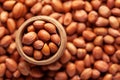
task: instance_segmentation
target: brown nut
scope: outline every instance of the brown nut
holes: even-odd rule
[[[74,19],[80,22],[85,22],[86,21],[88,16],[87,15],[86,11],[82,10],[78,10],[76,11],[75,11],[74,15]]]
[[[92,12],[89,12],[88,17],[88,21],[92,23],[96,22],[96,21],[98,17],[98,13],[94,11],[90,11]]]
[[[98,0],[92,0],[91,3],[91,4],[93,8],[93,9],[98,10],[102,3],[102,1]]]
[[[77,51],[77,49],[73,43],[69,42],[68,41],[66,46],[68,50],[72,55],[76,55]]]
[[[109,55],[113,55],[115,51],[115,47],[111,45],[104,45],[104,51]]]
[[[35,78],[40,78],[44,75],[43,74],[40,70],[41,69],[36,68],[32,68],[32,70],[30,70],[30,76],[31,76]]]
[[[89,41],[93,40],[96,36],[96,34],[91,31],[87,30],[83,31],[83,34],[82,35],[85,39]]]
[[[114,75],[118,72],[119,68],[119,65],[117,64],[112,64],[109,68],[109,73]]]
[[[66,33],[69,35],[71,35],[75,33],[77,29],[77,23],[75,22],[73,22],[67,26],[66,29]]]
[[[23,46],[23,48],[22,48],[25,54],[29,55],[27,56],[32,56],[33,54],[33,47],[29,46]]]
[[[82,9],[84,7],[85,3],[84,1],[80,0],[74,0],[76,1],[72,1],[72,9]]]
[[[14,8],[13,6],[13,11],[12,11],[14,18],[20,18],[23,14],[24,9],[24,5],[22,3],[18,2],[19,3],[15,4]]]
[[[98,11],[101,16],[105,17],[109,17],[111,15],[111,11],[110,10],[107,6],[104,5],[100,6],[100,7]]]
[[[86,45],[85,41],[83,40],[85,39],[76,38],[73,40],[73,44],[77,47],[79,47],[84,48]]]
[[[107,18],[99,17],[98,18],[95,24],[97,24],[95,25],[99,27],[103,26],[103,27],[108,25],[109,22]]]
[[[80,74],[81,79],[86,80],[90,78],[91,78],[92,74],[92,69],[91,68],[88,68],[84,69],[84,70],[81,74],[81,76]]]
[[[43,54],[43,55],[48,56],[50,55],[50,49],[48,45],[46,44],[48,43],[45,43],[41,51]]]
[[[84,61],[78,60],[79,61],[75,61],[76,68],[79,73],[82,73],[83,72],[85,68]]]
[[[57,45],[55,43],[51,42],[49,44],[50,52],[52,53],[56,53],[58,49]]]
[[[112,36],[108,35],[107,34],[104,38],[104,42],[108,44],[112,44],[115,40]]]
[[[25,5],[30,6],[28,7],[32,7],[36,2],[36,0],[25,0]]]
[[[64,19],[63,21],[64,25],[69,25],[72,21],[72,14],[68,12],[68,13],[65,14]]]
[[[109,22],[112,28],[118,29],[120,24],[119,23],[116,17],[112,16],[109,17]]]
[[[56,80],[67,80],[68,78],[67,74],[64,72],[57,72],[54,78]]]
[[[37,20],[33,22],[33,26],[38,30],[43,29],[45,22],[43,21]]]
[[[59,0],[52,0],[52,3],[51,1],[53,9],[58,12],[62,12],[63,10],[63,6],[61,1]]]
[[[36,49],[42,49],[42,48],[44,44],[44,42],[40,40],[36,40],[33,44],[33,47]]]
[[[101,59],[103,55],[103,51],[101,47],[97,46],[95,47],[94,48],[92,53],[94,58],[97,59]]]
[[[6,66],[8,70],[12,72],[16,71],[17,67],[17,63],[12,59],[10,58],[8,58],[4,61],[6,61]]]
[[[6,67],[5,63],[0,63],[0,77],[3,77],[6,71]]]
[[[30,32],[25,34],[24,35],[22,39],[22,43],[28,45],[32,44],[37,38],[37,34],[34,32]]]
[[[60,44],[60,36],[57,34],[52,34],[51,37],[51,41],[59,46]]]
[[[3,23],[7,21],[8,17],[8,12],[4,11],[2,11],[0,15],[0,19],[2,23],[3,21]]]
[[[109,66],[108,65],[107,63],[101,60],[98,60],[100,61],[96,61],[94,64],[94,67],[101,72],[106,72],[107,71]]]
[[[57,62],[56,62],[54,63],[53,63],[49,65],[48,64],[48,69],[52,71],[57,71],[58,70],[62,67],[61,63]]]
[[[9,35],[7,35],[3,37],[0,42],[0,45],[4,47],[8,47],[11,43],[12,41],[12,37]]]
[[[100,73],[97,69],[93,69],[92,72],[92,78],[94,79],[98,79],[96,78],[100,77]]]
[[[33,55],[34,59],[39,60],[41,60],[43,56],[41,52],[37,50],[34,50],[34,51]]]
[[[72,56],[71,56],[70,52],[66,49],[63,54],[61,58],[60,57],[60,61],[63,65],[64,64],[70,61]]]
[[[53,11],[52,6],[48,5],[47,5],[43,6],[43,8],[41,10],[41,14],[44,15],[50,15],[52,12]]]
[[[112,80],[113,77],[112,74],[106,74],[103,78],[103,80]]]
[[[34,4],[30,10],[32,12],[30,13],[37,14],[41,11],[42,7],[42,5],[39,1],[38,3]]]
[[[56,33],[57,32],[56,29],[55,25],[54,25],[50,23],[46,23],[44,26],[45,29],[50,33]]]
[[[30,67],[27,62],[23,61],[21,61],[20,63],[19,61],[18,67],[18,71],[19,69],[20,73],[26,76],[29,75],[30,71]]]
[[[38,34],[38,38],[46,42],[46,41],[50,40],[50,35],[46,30],[40,29],[42,30],[39,30]]]
[[[6,33],[6,29],[4,27],[0,27],[0,38],[2,38]]]
[[[114,7],[114,2],[116,1],[112,0],[107,0],[107,5],[109,9],[110,7],[110,9]]]
[[[64,12],[69,12],[71,9],[72,1],[67,1],[63,3],[63,6]]]
[[[84,59],[85,55],[86,57],[87,51],[84,49],[82,49],[78,48],[77,51],[77,58],[80,59]]]
[[[7,27],[10,33],[11,33],[15,32],[16,26],[16,24],[14,20],[15,19],[9,18],[7,20]]]
[[[66,71],[69,76],[72,77],[76,74],[76,65],[73,63],[68,63],[66,67]]]
[[[16,2],[17,1],[11,0],[10,1],[6,1],[3,3],[3,7],[7,10],[12,10]]]

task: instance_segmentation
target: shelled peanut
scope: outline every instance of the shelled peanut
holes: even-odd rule
[[[57,30],[55,25],[51,23],[39,20],[37,20],[35,21],[25,29],[27,29],[26,33],[25,31],[22,38],[23,49],[22,47],[24,53],[29,56],[32,57],[37,60],[45,59],[50,57],[56,53],[60,45],[60,36],[58,32],[58,30]]]
[[[10,79],[21,80],[34,80],[32,79],[39,80],[119,80],[120,78],[120,0],[0,0],[0,79],[3,80],[7,79],[12,80]],[[63,53],[62,57],[57,61],[56,62],[49,65],[43,66],[39,66],[31,64],[25,61],[24,60],[19,54],[16,49],[15,40],[16,31],[24,21],[36,15],[45,15],[53,18],[60,22],[63,26],[67,34],[67,42],[65,51]],[[52,29],[51,28],[49,29],[43,28],[44,26],[35,27],[34,24],[27,27],[26,32],[24,35],[31,34],[35,34],[35,35],[31,37],[35,39],[30,39],[30,43],[29,41],[25,42],[29,44],[25,44],[24,48],[30,49],[25,53],[28,55],[33,57],[34,51],[37,55],[41,51],[42,54],[42,49],[46,42],[49,38],[46,36],[40,35],[45,38],[43,41],[37,39],[41,39],[36,31],[42,28],[50,34],[52,34],[48,31]],[[58,48],[60,47],[56,44],[57,42],[54,43],[51,37],[51,42],[46,44],[50,49],[49,45],[50,43],[53,47],[53,42]],[[53,53],[56,48],[53,48]],[[44,31],[42,31],[42,34],[44,34]],[[39,42],[41,45],[37,45]],[[45,22],[41,22],[41,24],[43,23]],[[45,51],[48,50],[47,48]],[[30,46],[27,45],[30,44]]]

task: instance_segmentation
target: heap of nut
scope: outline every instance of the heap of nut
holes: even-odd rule
[[[56,30],[56,26],[51,23],[45,23],[45,21],[37,20],[38,21],[34,21],[33,24],[29,25],[27,28],[26,34],[25,31],[22,39],[22,42],[24,46],[23,45],[23,50],[25,54],[31,57],[32,57],[33,55],[34,59],[39,60],[48,58],[56,53],[59,47],[60,43],[60,37],[58,33],[57,33],[58,31]]]
[[[0,80],[31,80],[35,79],[36,80],[120,80],[120,0],[0,0]],[[19,54],[16,49],[15,39],[16,33],[16,32],[22,23],[33,16],[37,16],[35,15],[45,15],[53,18],[60,22],[64,27],[65,30],[67,34],[67,46],[62,56],[59,60],[52,64],[44,66],[39,66],[31,64],[25,61]],[[36,42],[33,42],[33,47],[38,48],[35,44],[44,42],[44,47],[49,46],[48,42],[47,44],[41,38],[39,34],[47,34],[46,33],[47,29],[43,28],[45,29],[40,31],[38,35],[36,36],[40,37],[34,41]],[[24,38],[27,34],[29,37],[29,33],[33,35],[37,33],[30,31],[34,31],[33,26],[29,26],[29,28],[27,28],[27,33],[24,34]],[[31,57],[33,57],[38,60],[45,59],[42,57],[43,58],[38,58],[40,51],[42,52],[42,48],[38,53],[37,49],[34,49],[34,53],[37,54]],[[26,44],[23,39],[23,44],[26,45]],[[25,54],[32,56],[28,53]],[[37,40],[40,38],[41,41]]]

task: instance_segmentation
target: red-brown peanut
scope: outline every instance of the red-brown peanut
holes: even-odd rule
[[[3,77],[6,71],[6,67],[5,63],[0,63],[0,77]]]
[[[68,78],[66,73],[64,72],[57,72],[54,79],[57,80],[67,80]]]
[[[119,80],[120,78],[120,28],[120,0],[0,0],[0,80],[54,80],[110,80]],[[19,54],[16,48],[17,46],[15,42],[17,31],[26,20],[35,16],[46,16],[51,17],[58,21],[64,28],[67,35],[67,42],[66,47],[60,59],[53,63],[48,65],[42,66],[32,64],[25,61]],[[23,47],[22,48],[24,52],[27,56],[36,60],[43,60],[48,59],[52,56],[58,51],[61,44],[61,38],[58,30],[57,29],[56,25],[44,20],[37,20],[27,25],[21,39]]]
[[[43,15],[47,15],[51,14],[53,10],[51,6],[49,5],[45,5],[41,10],[41,14]]]
[[[101,72],[106,72],[107,71],[109,66],[108,65],[107,63],[101,60],[98,61],[97,60],[94,64],[94,67],[100,71]]]
[[[112,74],[106,74],[103,78],[103,80],[112,80],[113,76],[112,78]]]
[[[92,23],[96,22],[96,21],[98,17],[98,13],[94,11],[91,11],[88,15],[88,21]]]
[[[109,22],[112,28],[116,28],[115,29],[119,28],[119,23],[116,17],[112,16],[109,17]]]
[[[30,71],[30,67],[29,64],[23,61],[21,61],[18,65],[18,70],[19,70],[21,74],[25,75],[29,75]]]
[[[67,46],[68,51],[73,55],[76,55],[77,51],[77,49],[73,43],[69,42],[68,41],[66,48]]]
[[[56,71],[60,69],[62,66],[59,62],[55,62],[55,63],[49,65],[48,68],[48,69],[52,71]]]
[[[83,22],[87,21],[87,16],[88,18],[86,11],[82,10],[78,10],[76,11],[75,11],[74,15],[73,15],[75,20],[80,21],[78,22]]]
[[[14,5],[15,5],[16,1],[12,0],[13,1],[6,1],[3,3],[3,7],[7,10],[12,10]]]
[[[95,24],[97,24],[95,25],[99,27],[103,26],[103,27],[108,25],[109,22],[107,18],[102,17],[98,17],[98,18]]]
[[[76,74],[76,65],[73,63],[68,63],[66,67],[66,71],[69,76],[72,77]]]
[[[12,59],[11,58],[7,58],[6,61],[6,66],[8,70],[12,72],[16,71],[17,67],[17,63]]]
[[[100,73],[97,69],[93,69],[92,72],[92,78],[95,79],[99,77],[100,77]]]
[[[92,75],[92,69],[91,68],[88,68],[84,69],[80,76],[81,78],[81,79],[85,80],[90,78]]]
[[[85,66],[84,61],[77,61],[75,62],[76,68],[76,69],[79,73],[83,73],[82,72],[85,68]]]
[[[102,46],[103,44],[103,36],[97,36],[94,40],[94,42],[93,43],[97,46]]]
[[[109,17],[111,13],[109,8],[107,6],[103,5],[101,5],[98,11],[101,16],[105,17]]]
[[[96,34],[91,31],[87,30],[83,31],[83,34],[82,35],[85,39],[89,41],[93,40],[96,36]]]
[[[39,1],[38,3],[34,4],[30,10],[32,13],[33,14],[37,14],[41,11],[42,7],[42,5]]]
[[[97,59],[101,59],[103,55],[103,51],[101,47],[97,46],[95,47],[94,48],[92,53],[94,58]]]
[[[41,78],[43,76],[43,72],[42,74],[39,68],[32,68],[32,70],[30,70],[30,76],[31,76],[35,78]]]
[[[2,11],[0,15],[0,19],[2,23],[3,21],[3,23],[7,21],[8,17],[8,12],[4,11]]]
[[[52,2],[51,2],[54,10],[58,12],[62,12],[63,10],[63,6],[61,1],[59,0],[52,0]]]
[[[63,6],[64,12],[67,12],[71,10],[72,1],[67,1],[63,3]]]
[[[6,29],[4,27],[0,27],[0,38],[2,38],[6,33]]]
[[[60,59],[61,63],[64,64],[71,60],[71,56],[70,52],[66,49],[63,54],[61,58]]]
[[[72,23],[68,25],[66,29],[66,33],[69,35],[71,35],[75,33],[77,29],[77,23],[76,22],[72,22]]]
[[[78,48],[77,51],[77,57],[78,59],[82,59],[86,56],[87,52],[85,49],[82,49]]]
[[[16,18],[20,18],[23,14],[24,9],[24,5],[23,4],[19,2],[20,3],[15,4],[14,8],[13,6],[13,11],[12,12],[14,17]]]
[[[28,45],[32,44],[37,38],[37,34],[34,32],[30,32],[26,34],[25,34],[22,39],[22,43]]]

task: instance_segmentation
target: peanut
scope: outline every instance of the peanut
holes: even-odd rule
[[[16,71],[17,67],[17,63],[12,59],[10,58],[8,58],[5,60],[7,69],[11,71],[12,72]]]
[[[25,33],[22,39],[22,43],[28,45],[32,44],[37,38],[37,34],[34,32],[30,32],[26,34]]]
[[[100,71],[101,72],[106,72],[107,71],[109,66],[108,65],[107,63],[101,60],[98,61],[97,60],[94,64],[94,67]]]
[[[23,61],[21,61],[18,65],[18,70],[19,70],[21,74],[25,75],[29,75],[30,73],[30,68],[28,64],[29,63],[27,63]]]

